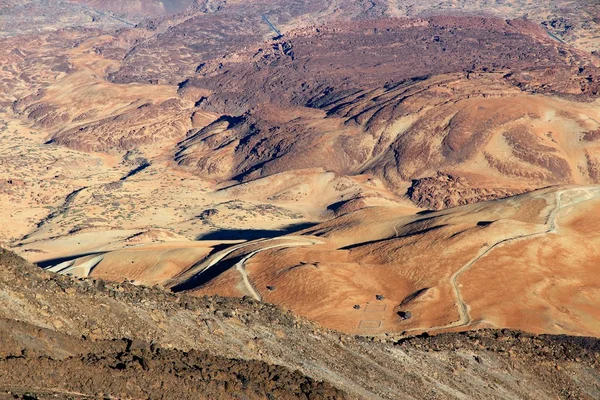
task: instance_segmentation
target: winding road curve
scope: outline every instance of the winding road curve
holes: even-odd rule
[[[468,307],[463,298],[458,285],[458,279],[483,257],[487,256],[492,250],[499,246],[522,239],[529,239],[551,233],[556,232],[557,226],[556,219],[561,209],[585,202],[600,198],[600,193],[591,193],[586,189],[576,188],[578,189],[567,189],[557,191],[555,195],[555,206],[549,214],[545,222],[548,229],[543,231],[534,233],[514,236],[500,240],[485,249],[481,250],[477,255],[464,265],[451,276],[449,282],[452,288],[456,298],[459,316],[458,320],[446,325],[427,328],[415,328],[407,329],[405,333],[417,331],[425,331],[432,332],[460,327],[464,327],[470,325],[472,321],[468,311]],[[591,196],[562,206],[562,194],[573,191],[582,191]],[[393,227],[396,232],[396,226]]]
[[[308,237],[290,236],[283,236],[270,239],[261,239],[236,245],[217,253],[212,257],[191,268],[175,279],[169,286],[173,287],[193,278],[205,273],[212,267],[216,265],[229,255],[238,250],[250,246],[274,241],[285,240],[293,241],[288,243],[280,243],[260,248],[249,253],[233,266],[240,274],[245,291],[256,300],[261,301],[262,298],[258,291],[252,284],[249,279],[245,266],[246,262],[260,252],[279,247],[290,247],[311,245],[322,244],[323,242]]]
[[[246,292],[256,300],[261,301],[262,299],[258,291],[252,284],[245,269],[245,263],[254,256],[260,252],[279,247],[290,247],[322,244],[323,242],[309,237],[291,236],[283,236],[269,239],[260,239],[235,245],[216,253],[210,258],[191,265],[186,271],[171,279],[166,286],[173,288],[197,277],[205,273],[220,262],[225,258],[234,252],[249,246],[258,245],[274,241],[290,241],[287,243],[279,243],[260,248],[249,253],[234,265],[235,269],[240,273],[242,283]],[[89,276],[92,271],[104,258],[104,253],[82,263],[78,263],[76,259],[45,268],[50,271],[65,275],[78,272],[77,276],[85,277]]]
[[[555,196],[555,204],[544,222],[545,230],[528,234],[521,234],[498,240],[490,246],[483,248],[470,260],[450,276],[449,282],[455,297],[459,316],[458,320],[445,325],[424,328],[420,327],[407,329],[404,334],[416,331],[425,331],[432,332],[468,326],[472,323],[468,305],[464,300],[460,290],[458,281],[462,275],[473,267],[479,260],[488,255],[497,247],[520,240],[543,236],[557,231],[557,217],[562,209],[600,198],[600,188],[569,188],[556,191]],[[173,278],[168,286],[173,287],[183,284],[204,274],[231,254],[241,249],[251,246],[258,246],[273,242],[277,242],[251,251],[234,264],[234,268],[240,275],[245,292],[256,300],[262,301],[261,295],[251,282],[245,267],[246,263],[258,253],[275,248],[282,247],[308,246],[324,243],[314,238],[301,236],[282,236],[269,239],[260,239],[231,246],[193,265],[180,275]],[[77,266],[72,262],[60,264],[48,269],[64,274],[77,268],[85,270],[87,276],[102,259],[102,255]],[[571,195],[571,201],[564,205],[564,195]],[[395,236],[399,236],[398,227],[400,222],[393,226]],[[276,243],[281,241],[285,243]]]
[[[247,255],[243,258],[237,263],[235,265],[236,270],[240,273],[245,288],[248,294],[252,296],[255,300],[262,301],[262,298],[257,289],[253,286],[249,280],[247,272],[245,269],[245,263],[251,258],[260,252],[279,247],[293,247],[298,246],[313,245],[323,243],[313,240],[295,237],[301,242],[292,243],[278,244],[262,248],[252,252]],[[290,237],[283,237],[286,239],[290,239]]]

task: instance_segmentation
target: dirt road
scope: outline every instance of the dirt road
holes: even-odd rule
[[[459,285],[458,280],[463,274],[469,270],[482,258],[490,254],[497,247],[520,240],[526,239],[530,239],[556,232],[557,228],[556,220],[561,210],[568,207],[584,202],[600,198],[600,192],[596,187],[595,194],[586,188],[582,189],[567,189],[556,192],[555,199],[555,206],[547,216],[544,226],[549,227],[543,231],[529,234],[511,236],[497,241],[491,245],[479,251],[477,255],[464,265],[451,276],[449,281],[456,299],[459,317],[457,321],[441,326],[412,328],[405,331],[406,333],[418,331],[425,331],[432,332],[467,326],[472,322],[467,305],[462,296]],[[583,193],[584,198],[577,201],[573,201],[563,205],[562,197],[565,193],[570,194],[574,191]],[[396,226],[393,227],[396,232]]]

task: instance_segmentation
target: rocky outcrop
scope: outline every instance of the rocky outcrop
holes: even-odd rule
[[[474,187],[464,178],[447,175],[439,172],[435,177],[430,177],[413,180],[411,187],[408,189],[407,194],[412,201],[420,207],[432,210],[439,210],[469,204],[508,197],[522,193],[526,190],[498,188]]]
[[[273,396],[282,399],[341,399],[348,398],[345,394],[328,383],[318,382],[295,371],[260,361],[233,359],[213,355],[206,351],[165,349],[153,344],[134,339],[92,340],[86,337],[74,337],[20,322],[0,319],[0,396],[11,395],[15,397],[71,399],[75,396],[102,394],[106,397],[132,398],[197,399],[267,399]]]

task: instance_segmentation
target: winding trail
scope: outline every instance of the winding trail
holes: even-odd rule
[[[276,248],[286,248],[300,246],[310,246],[324,243],[318,239],[307,236],[283,236],[267,239],[261,239],[235,244],[193,264],[182,273],[172,278],[167,286],[172,289],[178,286],[193,285],[195,280],[207,282],[215,276],[232,267],[239,273],[241,290],[258,301],[262,301],[261,294],[252,283],[246,268],[246,263],[260,252]],[[497,247],[521,240],[527,240],[557,232],[558,228],[557,220],[561,210],[585,202],[600,199],[600,187],[579,187],[557,190],[554,194],[554,204],[545,219],[542,231],[524,234],[517,234],[500,239],[480,249],[475,256],[453,273],[449,279],[458,313],[458,319],[445,325],[409,328],[404,333],[419,331],[433,332],[470,326],[473,322],[469,312],[469,307],[462,295],[459,282],[460,278],[474,266],[478,261],[487,256]],[[47,269],[63,274],[82,269],[85,277],[102,261],[103,255],[99,255],[77,265],[73,260],[56,265]],[[228,261],[232,264],[221,265],[216,272],[213,268],[237,251],[242,250],[251,246],[256,246],[235,257],[241,257],[234,265],[234,257]],[[398,226],[405,221],[399,221],[393,227],[396,237],[400,236]],[[548,199],[553,193],[546,193],[541,198]]]
[[[301,246],[318,244],[319,242],[313,240],[301,238],[294,238],[300,241],[295,243],[278,244],[262,248],[254,251],[250,253],[243,258],[238,262],[235,265],[236,270],[240,273],[245,288],[248,294],[252,296],[255,300],[262,301],[262,298],[258,291],[252,284],[249,280],[247,272],[245,268],[245,263],[251,258],[260,252],[279,247],[290,247]],[[289,237],[285,237],[286,239],[290,239]]]
[[[240,274],[245,291],[256,300],[262,301],[262,297],[258,291],[251,283],[245,267],[246,262],[257,254],[270,249],[281,247],[291,247],[322,244],[323,242],[310,238],[295,236],[283,236],[269,239],[261,239],[233,246],[215,254],[214,256],[192,267],[175,279],[176,283],[168,286],[172,287],[183,284],[186,281],[193,279],[207,272],[210,268],[215,266],[225,258],[237,250],[254,245],[259,245],[268,242],[283,240],[288,240],[293,242],[275,244],[257,249],[244,256],[241,260],[236,263],[234,267]]]
[[[278,243],[259,248],[248,253],[239,261],[233,267],[239,272],[245,292],[256,300],[263,301],[259,292],[251,283],[245,267],[246,262],[257,254],[270,249],[281,247],[290,247],[322,244],[323,242],[309,237],[291,236],[283,236],[267,239],[260,239],[231,246],[223,250],[216,253],[207,259],[203,259],[193,264],[182,273],[172,278],[166,286],[176,291],[178,286],[183,286],[200,277],[205,274],[227,257],[238,250],[251,246],[255,246],[276,241],[283,241],[287,243]],[[104,253],[83,262],[78,262],[78,259],[68,261],[45,268],[46,270],[64,275],[78,272],[77,276],[88,277],[93,270],[104,258]]]
[[[243,244],[235,245],[214,254],[212,257],[207,260],[202,260],[193,264],[186,270],[172,278],[170,283],[168,286],[172,288],[192,279],[208,271],[212,267],[219,263],[223,259],[232,253],[240,249],[265,241],[266,240],[260,239],[254,241],[241,243]]]
[[[600,198],[600,193],[591,194],[587,189],[576,188],[578,189],[567,189],[557,191],[555,195],[555,206],[548,215],[544,225],[549,226],[546,230],[529,234],[522,234],[499,240],[487,248],[480,250],[478,254],[454,273],[450,278],[449,282],[455,295],[459,316],[458,320],[446,325],[427,328],[415,328],[407,329],[405,333],[417,331],[423,331],[432,332],[454,328],[469,326],[472,322],[468,309],[468,306],[463,298],[459,288],[458,279],[482,258],[488,255],[491,251],[500,246],[505,244],[524,239],[528,239],[556,232],[557,228],[557,224],[556,220],[561,209],[585,202]],[[591,196],[578,201],[563,205],[562,202],[562,194],[574,191],[582,191]],[[393,227],[397,235],[396,225]]]

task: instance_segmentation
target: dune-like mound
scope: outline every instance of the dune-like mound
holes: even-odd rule
[[[135,149],[144,144],[158,144],[182,138],[191,126],[191,121],[184,105],[176,100],[171,100],[158,104],[143,104],[133,108],[119,115],[91,122],[81,123],[70,129],[61,130],[53,136],[50,142],[89,152],[98,151],[103,151],[107,152],[112,150],[127,151]]]
[[[284,306],[327,327],[353,333],[369,334],[453,331],[484,327],[505,327],[540,333],[597,335],[600,328],[594,305],[597,300],[594,266],[597,262],[595,248],[597,217],[593,211],[600,201],[600,188],[591,187],[555,187],[504,199],[426,213],[393,206],[367,207],[293,234],[213,248],[210,253],[199,254],[172,272],[167,280],[165,272],[161,283],[177,292],[188,292],[195,295],[217,294],[231,296],[249,296],[255,299]],[[176,261],[177,250],[165,244],[162,251],[141,247],[104,255],[112,261],[102,261],[81,275],[111,279],[111,271],[119,271],[119,279],[149,280],[153,275],[153,266]]]
[[[593,243],[597,238],[593,208],[598,206],[598,188],[593,187],[546,190],[497,201],[407,217],[395,217],[393,208],[369,208],[354,212],[304,231],[302,237],[259,244],[233,259],[237,263],[216,278],[209,280],[198,289],[198,293],[226,293],[230,295],[259,295],[261,299],[288,307],[298,313],[330,327],[352,332],[433,332],[474,327],[508,327],[536,332],[598,335],[597,315],[593,311],[596,298],[593,267],[597,262]]]
[[[406,181],[421,181],[409,195],[423,207],[440,208],[500,197],[558,183],[598,183],[595,133],[599,129],[595,102],[582,103],[577,101],[526,93],[510,85],[502,74],[473,74],[468,77],[461,75],[449,75],[404,83],[391,87],[354,92],[325,100],[319,105],[327,114],[305,108],[300,112],[269,108],[262,108],[242,117],[223,119],[192,132],[180,145],[175,157],[177,162],[200,176],[210,176],[220,180],[236,179],[246,181],[284,172],[317,167],[347,175],[367,173],[383,178],[400,196],[404,192]],[[444,184],[433,178],[441,174],[460,179],[460,184]],[[460,194],[461,202],[451,197]]]

